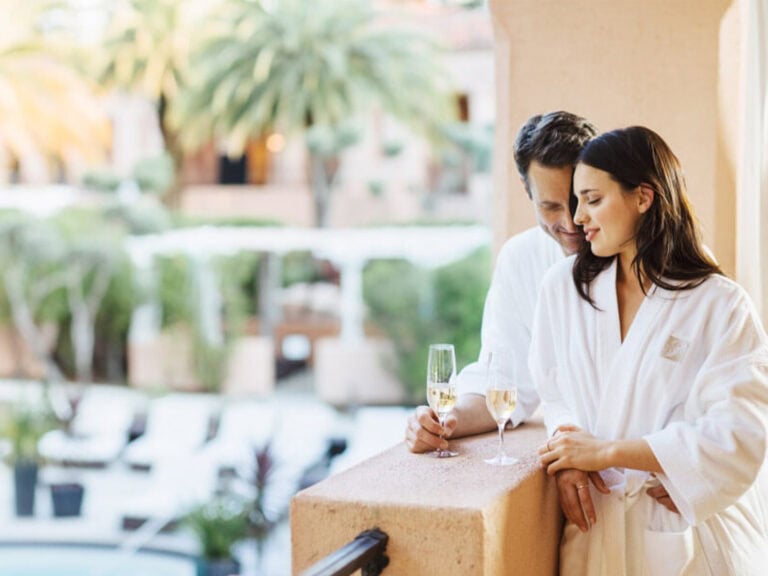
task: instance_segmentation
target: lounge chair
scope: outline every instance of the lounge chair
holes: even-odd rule
[[[150,401],[147,413],[145,433],[127,446],[123,454],[123,460],[134,469],[147,470],[162,460],[171,460],[191,454],[199,450],[208,438],[211,428],[211,421],[218,404],[218,400],[207,395],[173,393]]]
[[[143,398],[133,390],[111,386],[93,385],[85,389],[69,433],[59,429],[50,431],[43,436],[38,445],[41,455],[51,462],[69,465],[93,467],[103,467],[116,460],[127,444],[129,432],[134,416]]]

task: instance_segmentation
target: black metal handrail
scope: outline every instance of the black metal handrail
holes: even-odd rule
[[[388,535],[377,528],[360,533],[354,540],[324,558],[301,573],[301,576],[347,576],[362,568],[362,576],[379,576],[390,561],[385,553],[388,540]]]

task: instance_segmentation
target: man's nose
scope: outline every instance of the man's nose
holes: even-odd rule
[[[575,223],[575,219],[570,211],[566,211],[566,212],[561,220],[561,225],[563,229],[570,233],[575,233],[577,230],[577,223]]]
[[[573,223],[578,226],[583,226],[586,220],[583,210],[581,208],[581,204],[579,203],[576,208],[573,218]]]

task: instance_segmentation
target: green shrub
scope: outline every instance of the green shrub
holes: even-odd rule
[[[314,257],[312,253],[308,251],[290,251],[281,257],[281,283],[283,287],[287,287],[297,283],[309,283],[316,282],[322,279],[322,275],[318,261]]]
[[[196,325],[195,314],[195,294],[191,293],[190,286],[195,286],[191,279],[191,273],[190,264],[187,257],[181,254],[162,255],[155,258],[155,269],[157,274],[158,290],[161,309],[161,327],[165,328],[180,324]]]
[[[132,176],[142,191],[149,192],[162,195],[169,188],[173,181],[174,173],[174,169],[173,162],[170,155],[164,153],[158,156],[147,158],[137,161],[134,167]]]
[[[232,558],[232,549],[235,544],[246,537],[248,528],[247,509],[245,502],[235,498],[221,496],[192,510],[184,518],[184,523],[193,530],[199,541],[202,555],[209,560]]]
[[[426,270],[401,260],[379,260],[368,265],[364,272],[364,298],[370,317],[392,341],[395,348],[397,365],[392,367],[405,387],[410,401],[424,403],[427,354],[429,343],[444,342],[455,344],[458,368],[476,360],[480,347],[480,329],[484,302],[490,279],[490,249],[482,248],[462,260],[433,271]]]
[[[266,218],[251,216],[215,216],[187,215],[179,213],[173,213],[174,228],[186,228],[204,226],[237,227],[280,227],[285,225],[281,222],[271,218]]]
[[[107,169],[90,170],[84,174],[82,180],[82,185],[86,188],[100,192],[114,193],[119,187],[121,179],[113,170]]]
[[[247,319],[254,314],[258,292],[256,278],[259,256],[253,253],[242,252],[234,255],[220,256],[212,260],[223,304],[221,321],[225,345],[221,346],[206,342],[201,330],[199,312],[199,289],[196,283],[192,262],[186,255],[160,256],[155,261],[158,274],[159,296],[162,313],[161,327],[166,328],[181,324],[192,329],[196,374],[205,388],[211,391],[217,390],[224,377],[230,345],[238,337],[244,333]]]

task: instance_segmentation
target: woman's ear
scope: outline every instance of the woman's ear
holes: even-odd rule
[[[638,186],[638,207],[641,214],[646,212],[652,206],[654,199],[655,195],[655,191],[647,184],[643,183]]]

